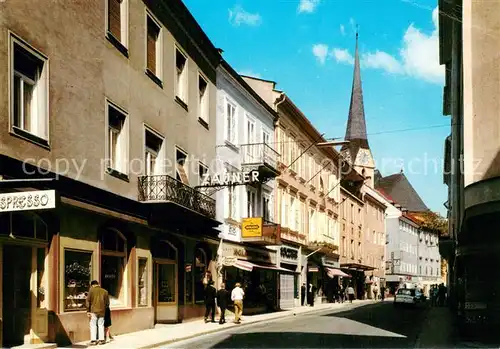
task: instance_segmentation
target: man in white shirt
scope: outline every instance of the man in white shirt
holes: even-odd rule
[[[354,287],[353,289],[352,285],[349,285],[348,289],[347,287],[347,292],[349,299],[350,303],[352,303],[354,299],[355,294]]]
[[[245,293],[241,287],[241,283],[237,283],[236,282],[235,287],[232,291],[231,296],[232,301],[234,302],[235,312],[235,323],[239,324],[243,310],[243,300]]]

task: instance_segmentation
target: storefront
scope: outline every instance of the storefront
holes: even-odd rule
[[[192,217],[200,214],[184,211],[171,216],[171,208],[157,207],[162,216],[175,217],[177,221],[163,224],[151,220],[153,216],[150,206],[125,198],[75,180],[60,176],[57,181],[28,181],[28,189],[18,182],[9,187],[8,181],[1,181],[0,212],[0,272],[2,285],[0,289],[2,322],[0,336],[2,347],[42,343],[57,343],[60,347],[86,340],[90,337],[85,302],[91,280],[98,280],[109,293],[114,334],[119,334],[152,328],[156,322],[178,322],[190,317],[200,317],[204,307],[202,303],[205,276],[213,269],[213,260],[218,242],[213,226],[217,224],[213,219]],[[0,156],[0,169],[22,169],[22,165]],[[16,196],[16,210],[12,209],[12,196]],[[43,194],[50,193],[49,200]],[[26,165],[28,171],[33,170]]]
[[[300,253],[300,248],[287,245],[281,245],[279,249],[278,257],[279,265],[282,269],[290,271],[288,272],[284,271],[280,272],[279,289],[279,298],[280,302],[279,305],[281,309],[289,309],[300,305],[299,293],[300,287],[299,283],[300,269],[299,259]]]
[[[228,291],[232,290],[238,281],[241,285],[245,292],[244,305],[244,314],[261,313],[274,311],[278,309],[278,282],[279,272],[287,272],[287,270],[276,266],[277,258],[276,251],[232,243],[224,242],[222,246],[222,265],[223,263],[222,275]]]

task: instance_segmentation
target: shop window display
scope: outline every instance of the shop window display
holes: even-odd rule
[[[138,261],[138,305],[141,306],[147,306],[147,282],[148,278],[147,267],[147,259],[145,258],[139,258]]]
[[[176,264],[158,264],[158,303],[174,303],[176,300]]]
[[[194,285],[195,303],[204,303],[204,290],[205,286],[203,281],[206,276],[207,268],[207,260],[206,253],[202,250],[198,248],[195,254],[195,260],[194,281]]]
[[[277,281],[275,272],[262,269],[255,269],[251,272],[244,271],[236,268],[227,268],[225,275],[225,282],[229,291],[231,291],[234,287],[236,282],[240,282],[245,292],[244,307],[251,308],[266,308],[266,310],[274,310],[276,306],[276,285]]]
[[[90,284],[91,278],[92,252],[65,250],[64,256],[65,260],[65,300],[64,311],[85,310],[85,303]]]
[[[123,288],[124,274],[126,255],[126,241],[122,234],[112,229],[108,229],[102,233],[100,242],[101,242],[101,286],[108,291],[110,299],[110,305],[113,306],[123,305],[125,303],[123,298],[124,292]]]

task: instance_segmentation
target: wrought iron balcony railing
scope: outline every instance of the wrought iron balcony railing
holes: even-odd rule
[[[216,214],[216,200],[185,184],[168,175],[153,175],[151,176],[141,176],[138,181],[139,189],[139,201],[159,201],[172,202],[211,218],[215,218]]]
[[[253,144],[245,144],[240,146],[243,157],[242,165],[264,165],[264,164],[274,169],[277,169],[277,164],[279,156],[279,153],[274,150],[271,146],[265,143],[255,143]]]

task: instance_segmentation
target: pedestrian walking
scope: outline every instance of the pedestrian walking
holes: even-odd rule
[[[236,282],[235,287],[232,291],[231,295],[231,299],[234,303],[235,313],[235,323],[239,324],[241,320],[241,316],[243,312],[243,301],[245,294],[245,293],[241,287],[241,283],[237,283]]]
[[[381,292],[381,301],[383,302],[385,300],[386,288],[383,286],[382,285],[380,290]]]
[[[114,340],[113,336],[111,334],[111,324],[112,326],[111,318],[111,314],[110,307],[108,306],[105,311],[104,321],[105,335],[105,339],[106,341],[110,341]]]
[[[222,283],[219,290],[218,290],[216,295],[217,303],[217,304],[220,309],[220,315],[219,324],[222,324],[221,325],[225,323],[225,312],[227,308],[229,297],[229,293],[226,289],[224,283]]]
[[[214,286],[214,281],[209,279],[207,287],[205,289],[205,305],[206,309],[205,314],[205,323],[209,322],[209,315],[211,315],[211,322],[214,323],[215,321],[215,313],[216,303],[217,291]]]
[[[353,287],[351,286],[353,285],[349,285],[348,289],[347,287],[347,292],[350,303],[352,303],[354,299],[355,292]]]
[[[98,281],[94,280],[91,283],[91,287],[87,296],[86,303],[87,313],[89,318],[91,339],[90,345],[105,344],[105,326],[104,328],[106,308],[109,308],[109,297],[108,293],[105,289],[101,288]]]
[[[306,283],[303,283],[301,287],[301,305],[304,306],[307,292]]]

